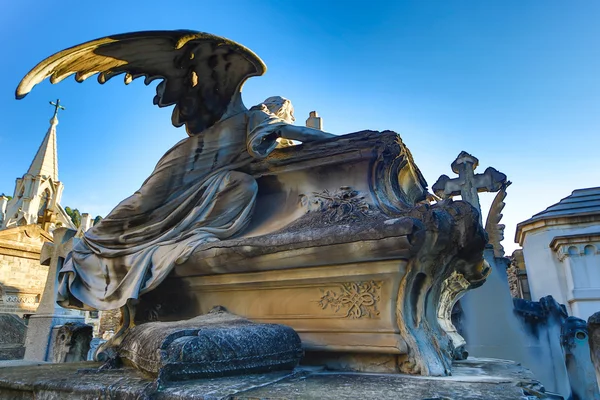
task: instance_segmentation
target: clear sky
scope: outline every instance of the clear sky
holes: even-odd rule
[[[573,189],[600,185],[600,1],[507,0],[465,1],[358,1],[352,0],[290,1],[160,1],[92,2],[24,0],[0,3],[0,117],[0,192],[13,193],[15,179],[26,171],[46,131],[53,110],[47,102],[59,98],[68,110],[61,113],[58,129],[59,178],[65,185],[62,204],[95,215],[106,215],[119,201],[133,193],[150,173],[163,153],[187,134],[169,124],[171,109],[159,109],[151,104],[155,86],[145,87],[141,81],[125,86],[118,77],[101,87],[93,78],[80,85],[70,78],[54,86],[45,81],[21,102],[14,99],[14,91],[21,78],[40,60],[64,48],[106,35],[151,29],[190,29],[208,32],[235,40],[255,51],[269,67],[265,76],[251,79],[244,87],[244,101],[249,107],[272,95],[281,95],[293,101],[299,124],[315,109],[324,119],[324,129],[338,135],[363,130],[393,130],[400,133],[430,185],[442,174],[452,175],[450,164],[462,149],[480,158],[480,172],[490,165],[507,174],[511,182],[503,222],[507,225],[505,247],[512,251],[515,225],[570,194]],[[488,207],[493,195],[482,195],[483,206]]]

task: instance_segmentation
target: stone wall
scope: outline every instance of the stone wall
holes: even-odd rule
[[[33,314],[38,308],[45,285],[49,268],[40,264],[40,253],[43,243],[52,239],[48,234],[36,225],[9,229],[0,231],[0,289],[1,293],[0,312],[15,314],[21,317],[26,314]]]
[[[121,316],[121,312],[119,308],[114,310],[102,311],[100,313],[100,323],[98,335],[101,339],[105,332],[112,331],[114,334],[118,329],[120,324]]]
[[[14,314],[10,314],[0,313],[0,360],[7,360],[22,359],[25,351],[24,345],[27,328],[23,321]]]
[[[518,272],[518,268],[511,264],[507,269],[507,275],[510,292],[513,298],[522,298],[521,293],[519,286]]]

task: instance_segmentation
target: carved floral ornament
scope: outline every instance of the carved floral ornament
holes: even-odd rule
[[[321,289],[322,295],[319,301],[319,304],[323,310],[330,308],[336,313],[345,313],[342,317],[347,318],[358,319],[363,317],[370,318],[374,318],[378,317],[380,313],[377,308],[377,304],[380,300],[381,288],[382,282],[376,281],[368,281],[366,282],[346,282],[341,284],[338,290],[327,290]]]
[[[2,296],[2,300],[6,303],[32,304],[36,304],[40,302],[40,295],[32,296],[9,295],[8,295],[4,295],[6,296]]]
[[[337,190],[332,192],[328,190],[320,192],[314,192],[310,195],[300,195],[300,200],[302,205],[307,208],[308,212],[322,212],[328,222],[347,222],[361,219],[370,216],[374,212],[366,201],[365,196],[358,191],[348,186],[343,186]]]

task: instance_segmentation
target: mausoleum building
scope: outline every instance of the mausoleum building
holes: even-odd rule
[[[558,302],[566,305],[570,315],[586,319],[600,309],[600,187],[574,190],[572,194],[525,221],[518,224],[514,241],[521,245],[532,299],[537,299],[551,294]]]

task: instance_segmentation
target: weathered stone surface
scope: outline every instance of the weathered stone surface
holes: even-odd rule
[[[106,342],[106,340],[99,338],[93,338],[90,342],[90,348],[87,355],[87,361],[92,361],[96,358],[95,357],[96,352],[101,345]]]
[[[48,267],[40,264],[40,254],[43,243],[47,241],[52,241],[52,236],[37,225],[27,225],[0,230],[0,312],[15,314],[19,316],[35,313],[38,307],[47,277]]]
[[[562,326],[568,316],[565,305],[559,304],[552,296],[542,297],[538,303],[522,299],[513,299],[515,315],[519,318],[522,328],[521,340],[524,340],[527,346],[523,355],[518,361],[533,372],[538,380],[543,383],[548,390],[561,395],[566,398],[570,398],[571,390],[568,373],[565,363],[561,340],[561,334]]]
[[[107,370],[97,373],[88,372],[98,367],[98,363],[47,364],[34,367],[22,367],[0,368],[0,395],[4,399],[27,399],[42,398],[46,400],[102,399],[109,398],[113,400],[153,399],[157,400],[272,399],[309,399],[426,400],[468,399],[473,400],[529,400],[550,398],[543,395],[543,389],[533,378],[530,372],[511,361],[473,359],[455,363],[453,377],[432,378],[397,375],[344,373],[327,372],[317,368],[299,368],[291,372],[278,372],[206,379],[169,383],[159,389],[151,381],[132,368],[117,370]]]
[[[451,306],[464,292],[482,284],[490,270],[482,255],[486,239],[479,212],[466,202],[440,201],[431,205],[425,181],[406,147],[397,133],[365,131],[337,137],[319,130],[294,125],[292,102],[277,95],[250,109],[243,107],[239,89],[247,78],[264,73],[265,66],[255,54],[238,44],[210,34],[185,31],[158,31],[133,33],[104,38],[67,49],[43,61],[24,78],[17,89],[17,98],[23,98],[34,86],[52,74],[54,82],[77,71],[78,81],[98,73],[100,82],[127,71],[126,82],[140,76],[163,79],[154,102],[160,105],[177,104],[172,119],[176,126],[185,125],[190,137],[178,143],[162,157],[151,176],[134,195],[120,203],[112,212],[72,247],[67,258],[56,251],[52,260],[64,258],[57,301],[64,307],[107,310],[122,307],[123,325],[106,347],[117,347],[134,322],[193,317],[216,305],[223,305],[236,314],[264,322],[284,322],[300,332],[305,343],[316,351],[349,352],[349,359],[357,359],[356,352],[388,356],[393,371],[427,375],[450,375],[452,356],[464,343],[450,322]],[[471,181],[490,189],[500,181],[486,174],[482,181],[471,173]],[[299,145],[277,149],[279,138],[303,142]],[[162,286],[177,290],[163,297],[158,290]],[[166,61],[156,64],[156,57],[165,57]],[[150,342],[147,351],[158,351]],[[171,274],[171,286],[164,281]]]
[[[0,316],[0,360],[13,360],[22,359],[25,351],[24,345],[27,328],[23,321],[14,314],[6,314],[2,313]]]
[[[561,340],[565,357],[566,368],[568,372],[571,389],[571,398],[575,400],[578,399],[600,400],[600,394],[594,371],[594,367],[590,357],[589,336],[586,321],[573,316],[567,318],[562,327],[561,336]]]
[[[241,237],[209,243],[198,247],[186,262],[179,264],[161,286],[141,298],[136,316],[139,322],[155,319],[164,320],[187,318],[206,312],[215,305],[222,305],[232,312],[262,322],[287,324],[300,333],[305,351],[345,353],[343,359],[358,361],[353,367],[350,362],[336,363],[361,372],[377,365],[367,360],[386,358],[387,372],[407,372],[436,375],[448,374],[455,344],[463,345],[450,321],[451,304],[465,291],[482,284],[489,270],[482,259],[485,236],[476,211],[465,202],[444,201],[434,205],[420,203],[426,196],[425,183],[407,148],[395,132],[363,131],[320,142],[276,150],[268,159],[252,163],[247,171],[255,177],[259,186],[255,217]],[[460,291],[444,282],[451,277],[464,283]],[[440,311],[440,299],[447,305]],[[381,364],[374,371],[381,371]]]
[[[58,228],[53,232],[54,238],[54,243],[46,242],[42,248],[40,259],[41,264],[49,266],[46,282],[42,298],[36,314],[30,318],[26,340],[26,350],[24,358],[33,361],[52,361],[52,356],[49,350],[51,333],[54,326],[61,325],[71,322],[84,322],[84,314],[75,310],[68,310],[60,307],[56,304],[57,284],[57,278],[58,272],[68,252],[72,249],[73,241],[76,231],[68,228]]]
[[[188,320],[169,323],[161,322],[152,322],[133,327],[125,335],[118,349],[118,354],[121,360],[162,381],[181,380],[205,377],[283,370],[291,370],[299,363],[302,353],[300,339],[294,330],[282,325],[254,323],[246,319],[221,311],[217,311]]]
[[[589,343],[591,359],[594,365],[595,370],[596,374],[596,379],[599,386],[600,386],[600,312],[598,312],[589,317],[587,324],[589,336]]]
[[[498,171],[492,167],[488,167],[482,174],[475,174],[474,171],[479,165],[479,160],[463,150],[452,163],[451,167],[454,173],[459,174],[458,178],[451,179],[446,175],[442,175],[431,188],[436,195],[442,198],[449,198],[460,195],[462,199],[475,207],[479,211],[481,219],[481,209],[478,196],[478,192],[496,192],[506,188],[507,179],[506,175]]]
[[[100,320],[99,325],[98,336],[103,337],[105,333],[112,334],[118,331],[122,316],[121,317],[121,312],[118,308],[114,310],[99,311]]]
[[[70,362],[75,362],[86,361],[88,353],[90,349],[90,343],[92,339],[93,331],[93,326],[78,322],[69,322],[53,328],[51,336],[51,343],[49,351],[51,355],[51,361],[55,363]]]

